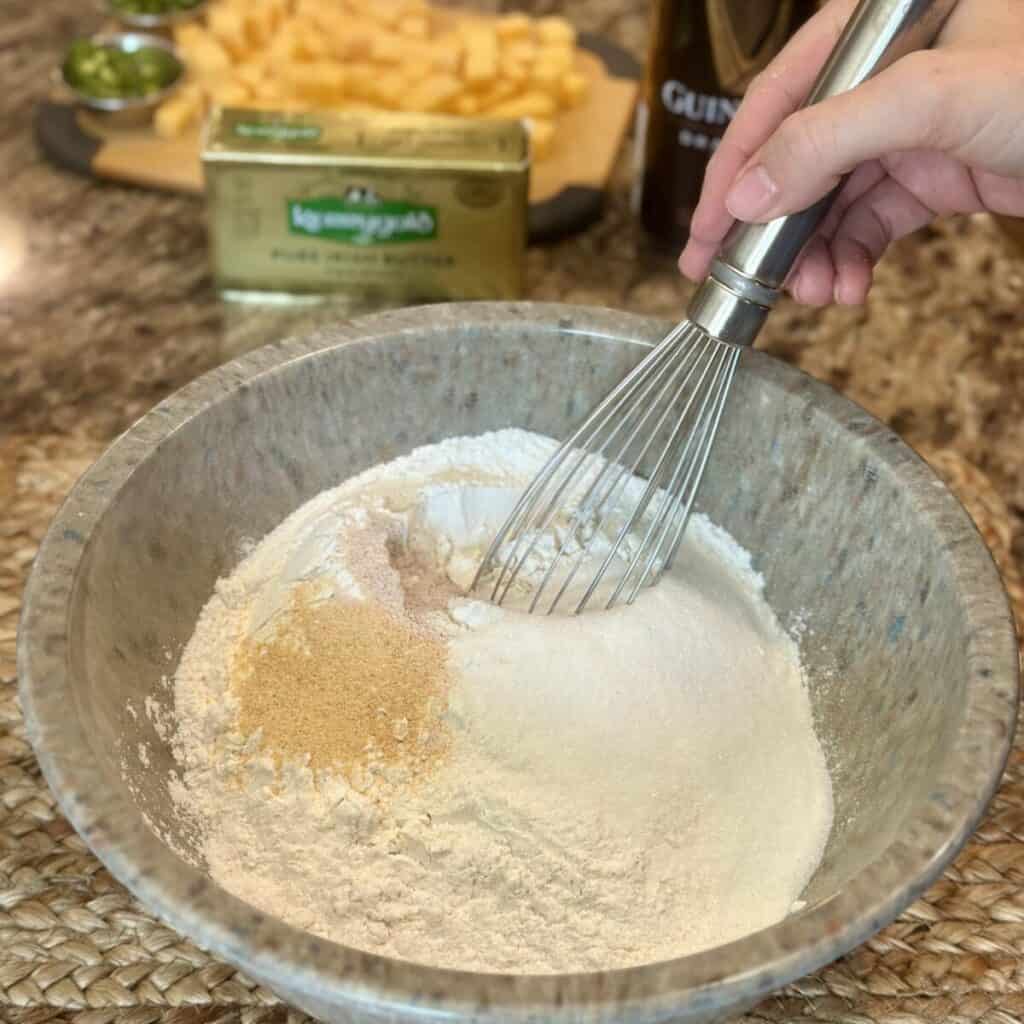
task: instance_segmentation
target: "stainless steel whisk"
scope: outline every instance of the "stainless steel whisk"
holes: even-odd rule
[[[670,567],[686,528],[725,408],[742,351],[753,344],[801,251],[826,215],[839,188],[807,210],[760,225],[736,224],[726,237],[706,279],[693,297],[686,317],[624,378],[560,447],[527,488],[491,544],[472,585],[475,591],[490,590],[489,599],[500,606],[521,578],[524,565],[539,552],[542,539],[553,537],[555,550],[529,587],[528,611],[554,612],[568,593],[573,595],[575,613],[581,612],[605,583],[601,598],[609,609],[624,596],[628,603]],[[854,88],[907,53],[931,46],[957,0],[861,0],[815,83],[806,106]],[[571,588],[582,568],[597,565],[580,594]],[[646,482],[638,496],[635,476],[646,473]],[[607,540],[606,550],[594,546]]]

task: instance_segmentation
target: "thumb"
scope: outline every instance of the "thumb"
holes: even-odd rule
[[[956,148],[958,129],[952,86],[967,91],[964,81],[951,72],[949,57],[938,52],[922,51],[908,55],[857,88],[798,111],[786,118],[741,171],[724,200],[731,215],[741,221],[762,222],[809,207],[837,185],[841,178],[863,162],[903,150]],[[960,137],[970,137],[971,125],[962,125]]]

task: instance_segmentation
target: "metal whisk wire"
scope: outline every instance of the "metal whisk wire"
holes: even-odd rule
[[[719,354],[711,350],[719,344],[693,331],[694,349],[699,355],[690,363],[687,372],[670,398],[646,442],[634,456],[630,465],[620,465],[615,483],[615,499],[610,501],[610,494],[604,497],[603,512],[548,610],[553,611],[573,581],[579,569],[590,555],[594,539],[601,535],[603,528],[619,505],[622,485],[634,478],[640,465],[665,422],[676,408],[703,357],[711,353],[677,417],[670,436],[663,448],[642,495],[621,527],[575,610],[582,611],[607,574],[626,539],[641,520],[658,490],[664,467],[668,464],[674,445],[687,421],[687,417]],[[612,607],[621,593],[630,571],[650,539],[649,531],[605,607]],[[531,606],[531,610],[535,607],[541,591],[547,585],[557,563],[557,558],[549,568]],[[644,425],[641,420],[624,446],[626,451]],[[656,522],[660,521],[672,504],[664,498]],[[629,604],[635,599],[639,586],[630,593]],[[679,459],[685,460],[689,448],[688,444]]]
[[[605,607],[615,605],[641,562],[644,570],[633,581],[626,598],[631,604],[644,584],[657,578],[679,545],[738,360],[740,351],[709,337],[693,325],[681,324],[662,340],[606,398],[545,464],[491,544],[473,587],[497,570],[489,598],[501,605],[542,538],[554,535],[556,550],[533,589],[528,611],[535,611],[562,567],[567,569],[545,611],[552,614],[564,599],[581,568],[594,558],[594,544],[606,531],[656,441],[663,443],[640,496],[629,501],[631,507],[573,612],[585,609],[613,566],[622,567],[622,547],[640,524],[652,502],[660,495],[661,504]],[[569,522],[554,529],[554,520],[568,499],[572,498]],[[584,493],[575,501],[574,486]],[[506,551],[499,567],[497,557]]]
[[[627,604],[632,604],[643,586],[654,581],[671,567],[692,513],[693,507],[722,418],[741,354],[741,349],[716,342],[718,362],[713,379],[704,397],[699,417],[701,427],[697,444],[693,446],[697,431],[688,435],[683,451],[676,461],[672,478],[666,488],[668,497],[620,579],[606,606],[612,607],[633,574],[645,551],[649,553],[643,570],[634,582],[627,598]],[[580,604],[579,611],[600,582],[598,577]],[[617,543],[626,537],[624,529]],[[710,402],[708,416],[703,415]]]
[[[542,495],[561,469],[568,468],[553,490],[541,518],[541,530],[548,528],[564,494],[581,469],[589,454],[600,457],[619,431],[624,430],[629,422],[627,416],[623,416],[602,446],[593,452],[588,452],[586,446],[602,425],[610,421],[635,394],[642,401],[647,397],[656,382],[649,379],[650,371],[671,357],[683,333],[683,325],[678,325],[592,412],[577,429],[548,460],[523,494],[492,543],[474,581],[474,589],[488,572],[498,552],[509,536],[515,537],[513,546],[493,586],[491,600],[501,604],[515,580],[524,561],[532,552],[541,535],[537,530],[528,533],[525,526],[534,516]],[[577,457],[569,464],[565,461],[575,448]],[[529,539],[527,549],[521,552],[521,548],[528,535]],[[591,485],[592,491],[598,480]]]
[[[623,456],[673,386],[682,387],[691,377],[697,364],[688,351],[677,365],[672,368],[657,394],[650,400],[650,391],[658,385],[671,360],[661,362],[648,384],[634,399],[643,410],[643,415],[626,436],[615,455],[605,458],[604,464],[584,495],[565,530],[558,550],[534,595],[529,611],[535,610],[542,593],[550,582],[570,543],[598,509],[604,509],[599,520],[591,525],[588,538],[577,554],[573,566],[547,612],[552,612],[590,552],[594,539],[599,536],[606,521],[617,507],[623,485],[631,478],[671,410],[671,403],[666,407],[649,434],[648,442],[634,455],[631,466],[623,465]],[[556,508],[549,508],[544,520],[534,528],[530,547],[524,555],[525,559],[549,525]],[[597,453],[602,456],[616,434],[632,420],[627,411]],[[598,436],[609,419],[594,424],[592,437]],[[586,464],[586,448],[582,457],[573,469],[577,471]],[[599,489],[614,468],[614,475],[603,491]],[[681,384],[678,379],[685,369]],[[572,474],[564,482],[571,482]]]

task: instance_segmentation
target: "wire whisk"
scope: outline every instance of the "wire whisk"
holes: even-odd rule
[[[688,319],[673,329],[595,409],[543,467],[494,538],[471,587],[499,605],[513,597],[529,611],[554,612],[564,600],[579,614],[597,597],[609,609],[624,598],[628,604],[671,567],[688,524],[743,350],[753,344],[799,255],[831,207],[839,188],[807,210],[760,225],[736,224],[730,232],[688,309]],[[932,45],[957,0],[861,0],[815,83],[806,106],[854,88],[907,53]]]
[[[548,551],[539,580],[532,580],[527,610],[553,612],[570,592],[578,614],[587,606],[611,572],[612,587],[601,598],[609,609],[623,597],[631,604],[640,590],[668,568],[681,541],[723,412],[741,351],[709,337],[692,324],[683,323],[662,340],[600,404],[549,459],[520,499],[493,541],[473,587],[486,581],[492,602],[502,605],[545,539],[554,539],[554,556]],[[581,594],[573,594],[573,585],[584,566],[592,572]],[[639,480],[636,473],[654,458],[647,480]]]

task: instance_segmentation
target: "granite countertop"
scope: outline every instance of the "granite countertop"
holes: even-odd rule
[[[226,306],[214,294],[207,267],[202,201],[89,181],[51,168],[38,152],[31,134],[31,114],[66,39],[99,24],[98,10],[77,0],[0,0],[0,324],[0,499],[15,493],[16,467],[29,467],[24,501],[31,501],[34,471],[47,464],[52,471],[37,517],[19,505],[22,527],[0,525],[0,574],[0,681],[12,681],[16,581],[22,578],[57,497],[103,446],[159,399],[233,354],[343,314],[332,306],[297,312]],[[760,346],[833,384],[894,427],[913,445],[928,452],[950,452],[988,477],[1002,499],[1004,540],[1020,558],[1024,551],[1024,251],[1014,247],[987,217],[948,222],[897,245],[885,259],[868,306],[856,309],[805,310],[786,302],[772,318]],[[623,154],[602,220],[577,237],[529,251],[528,298],[608,306],[678,318],[690,291],[669,261],[649,252],[628,210],[629,159]],[[533,10],[563,10],[583,29],[602,32],[642,57],[649,5],[643,0],[534,0]]]

